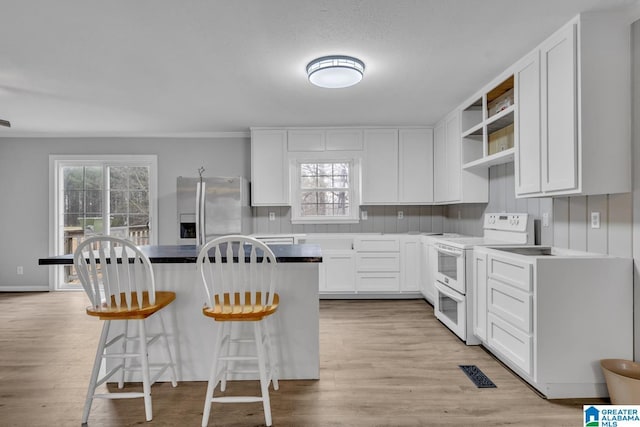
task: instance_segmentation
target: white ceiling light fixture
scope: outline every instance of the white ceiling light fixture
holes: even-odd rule
[[[332,55],[318,58],[309,63],[306,68],[309,81],[314,85],[325,88],[343,88],[352,86],[360,82],[363,77],[365,66],[363,62],[355,57],[347,56]]]

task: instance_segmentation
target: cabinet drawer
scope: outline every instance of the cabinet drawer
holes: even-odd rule
[[[488,313],[488,326],[487,331],[489,347],[501,356],[522,370],[529,376],[533,376],[532,359],[532,353],[533,349],[532,344],[532,336],[516,328],[500,318],[491,313]]]
[[[396,292],[400,290],[400,280],[399,273],[358,273],[357,278],[357,291],[391,291]]]
[[[505,282],[525,291],[532,291],[532,266],[531,264],[518,261],[505,257],[498,257],[490,254],[488,257],[487,274],[489,278],[493,278]]]
[[[400,248],[399,242],[399,238],[371,237],[365,238],[356,238],[354,241],[354,250],[362,252],[398,252]]]
[[[357,271],[363,271],[400,272],[400,262],[398,253],[358,253],[356,256],[356,263]]]
[[[492,312],[527,333],[532,333],[532,298],[531,294],[490,278],[488,281],[488,311]]]

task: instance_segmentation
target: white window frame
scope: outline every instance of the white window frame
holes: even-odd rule
[[[62,167],[75,165],[118,166],[149,166],[149,196],[150,200],[149,209],[149,226],[150,230],[149,239],[149,245],[157,245],[158,237],[158,198],[157,155],[49,155],[49,253],[54,255],[62,255],[63,242],[61,242],[59,230],[63,225],[59,224],[61,216],[60,196],[62,179],[61,172]],[[71,287],[64,284],[64,266],[54,266],[50,268],[49,286],[50,290],[82,290],[77,286]]]
[[[291,201],[291,220],[292,224],[350,224],[359,222],[360,196],[360,159],[354,156],[350,156],[345,158],[331,157],[326,157],[317,154],[312,157],[303,157],[290,158],[290,163]],[[347,216],[302,216],[301,207],[301,194],[302,192],[300,176],[301,172],[300,169],[303,163],[350,163],[349,189],[350,197],[350,214]]]

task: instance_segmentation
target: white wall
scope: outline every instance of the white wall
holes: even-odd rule
[[[38,266],[38,258],[49,256],[48,204],[49,154],[154,154],[158,156],[159,244],[176,244],[177,238],[176,176],[197,176],[197,168],[204,165],[207,176],[250,176],[250,144],[248,138],[187,139],[170,138],[1,138],[0,143],[0,223],[2,227],[2,237],[0,241],[0,290],[48,290],[48,267]],[[17,276],[16,266],[24,266],[24,275]]]

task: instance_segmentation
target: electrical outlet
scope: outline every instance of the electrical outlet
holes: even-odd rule
[[[24,273],[24,271],[23,266],[17,266],[17,270],[16,271],[17,275],[23,275]]]
[[[404,214],[403,211],[398,211],[397,213],[397,217],[398,219],[402,219],[404,218]]]
[[[368,214],[366,210],[362,210],[361,213],[361,219],[363,220],[367,220],[368,218]]]
[[[600,227],[600,212],[591,212],[591,228],[595,229],[599,229]]]
[[[549,227],[549,214],[548,212],[544,212],[542,216],[542,226],[545,227]]]
[[[275,221],[276,217],[275,216],[275,212],[269,212],[269,221]]]

